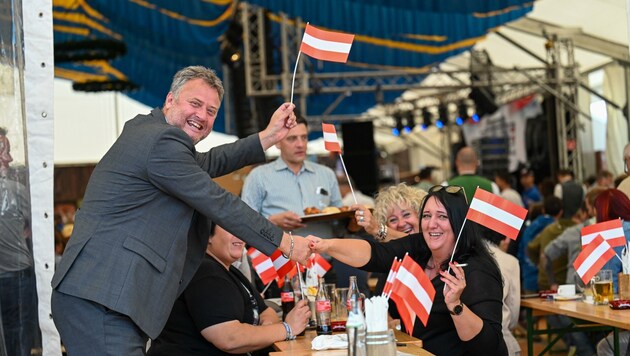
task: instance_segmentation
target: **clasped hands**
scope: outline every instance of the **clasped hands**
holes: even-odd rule
[[[320,238],[316,236],[310,235],[308,237],[304,237],[296,235],[289,236],[294,241],[290,244],[293,246],[289,247],[289,244],[285,245],[285,238],[281,246],[281,251],[286,255],[290,256],[290,260],[296,261],[305,266],[313,253],[319,253],[325,251],[326,240]]]

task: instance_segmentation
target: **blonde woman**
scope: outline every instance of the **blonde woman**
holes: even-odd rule
[[[355,214],[358,225],[364,228],[366,232],[373,236],[379,241],[384,242],[411,234],[420,232],[420,225],[419,212],[423,199],[427,194],[425,191],[409,186],[404,183],[388,187],[381,190],[376,197],[374,211],[373,215],[367,207],[360,205],[352,206],[356,209]]]

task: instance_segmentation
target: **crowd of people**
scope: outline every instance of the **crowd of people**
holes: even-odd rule
[[[521,351],[513,332],[518,327],[521,294],[532,294],[568,283],[585,288],[572,265],[581,248],[580,231],[583,226],[621,218],[626,239],[630,239],[629,177],[614,177],[604,170],[588,181],[578,182],[570,170],[560,169],[554,179],[537,179],[535,170],[526,166],[516,172],[498,171],[491,179],[478,175],[479,160],[473,147],[463,147],[455,155],[456,174],[440,184],[433,176],[436,167],[422,167],[416,185],[402,183],[382,188],[374,197],[360,192],[350,177],[337,175],[331,167],[307,160],[308,122],[294,113],[294,104],[284,103],[273,113],[264,131],[201,154],[193,146],[210,133],[223,98],[223,85],[212,69],[194,66],[176,72],[163,106],[127,122],[120,136],[93,171],[80,209],[75,216],[71,238],[64,237],[61,256],[53,280],[52,315],[68,354],[144,355],[148,355],[195,354],[262,354],[276,341],[289,340],[304,330],[312,316],[307,303],[301,300],[282,322],[274,309],[268,306],[244,253],[246,244],[270,256],[278,248],[286,258],[304,264],[311,253],[318,252],[334,265],[326,280],[343,287],[350,275],[357,276],[362,290],[366,294],[368,273],[382,277],[374,293],[380,293],[393,259],[408,254],[426,272],[436,292],[427,323],[415,322],[412,331],[401,325],[395,304],[389,305],[390,324],[422,340],[424,349],[438,355],[519,355]],[[0,241],[25,257],[11,260],[15,265],[0,265],[0,297],[3,318],[9,313],[8,283],[32,277],[32,256],[28,246],[28,221],[17,185],[9,199],[14,205],[3,205],[1,213],[15,217]],[[527,220],[515,241],[465,218],[476,188],[484,189],[529,210]],[[275,144],[281,156],[252,170],[245,180],[240,198],[226,191],[211,179],[247,165],[265,163],[264,151]],[[339,207],[349,204],[355,215],[349,221],[306,223],[302,220],[305,207]],[[577,355],[592,355],[604,348],[605,334],[569,333],[562,339]],[[17,351],[29,347],[19,343],[34,336],[22,336],[3,319],[5,343]],[[7,178],[7,155],[0,155],[0,184],[17,184]],[[603,267],[612,270],[614,279],[623,266],[614,258]],[[559,328],[571,321],[554,315],[546,322]],[[6,131],[0,130],[0,146],[8,154]],[[630,143],[624,152],[626,167],[630,162]]]

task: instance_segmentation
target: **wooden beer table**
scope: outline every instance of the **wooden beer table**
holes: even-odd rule
[[[630,330],[630,310],[613,310],[607,305],[595,305],[584,302],[580,300],[570,301],[557,301],[540,298],[521,299],[521,307],[526,308],[527,318],[527,335],[528,355],[533,355],[533,336],[543,334],[556,335],[548,344],[540,354],[548,352],[551,348],[565,333],[577,331],[612,331],[614,336],[614,355],[620,355],[619,340],[619,330]],[[550,314],[563,315],[572,318],[573,322],[569,327],[556,329],[550,328],[539,330],[534,330],[534,316],[547,315]]]
[[[347,349],[323,350],[321,351],[311,350],[311,342],[317,335],[315,330],[307,330],[304,336],[298,337],[294,340],[288,341],[281,341],[274,343],[274,349],[279,352],[271,352],[270,355],[277,356],[333,356],[347,356]],[[412,355],[433,355],[422,348],[422,341],[395,329],[394,332],[397,341],[397,351]]]

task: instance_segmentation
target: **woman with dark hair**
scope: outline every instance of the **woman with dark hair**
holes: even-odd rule
[[[608,189],[599,194],[595,200],[596,219],[598,224],[599,223],[615,219],[621,219],[624,232],[626,239],[626,244],[630,239],[630,199],[621,191],[617,189]],[[617,293],[618,277],[618,273],[623,271],[621,261],[617,258],[612,258],[604,265],[602,269],[610,269],[613,273],[613,283],[614,293]],[[613,247],[618,256],[620,256],[624,246]]]
[[[423,348],[437,355],[507,355],[507,349],[501,332],[502,310],[502,279],[496,262],[479,236],[476,224],[470,221],[466,223],[456,247],[456,240],[469,206],[462,188],[457,186],[433,186],[421,206],[421,232],[385,243],[361,240],[320,239],[311,235],[312,248],[318,252],[327,254],[347,264],[369,271],[385,273],[389,271],[394,257],[401,258],[407,253],[422,267],[431,280],[436,292],[426,327],[417,319],[411,335],[423,340]],[[455,264],[468,263],[465,269]],[[454,250],[453,263],[449,263]]]

